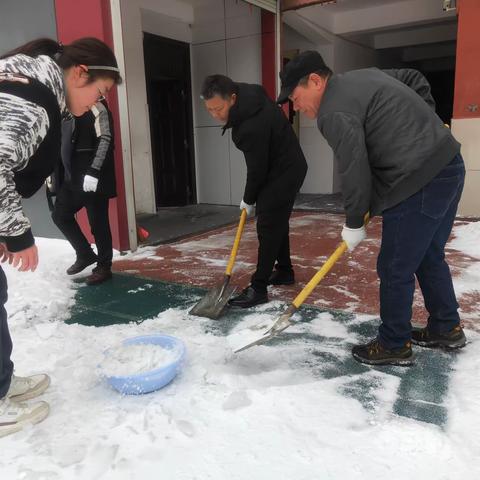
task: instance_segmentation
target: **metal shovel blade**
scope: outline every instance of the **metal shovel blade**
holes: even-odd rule
[[[220,317],[229,300],[237,288],[224,283],[213,288],[188,312],[193,315],[204,317],[216,320]]]
[[[290,321],[290,319],[293,314],[296,310],[295,306],[291,305],[275,322],[272,327],[265,331],[261,337],[254,341],[249,343],[238,349],[234,350],[234,353],[237,353],[256,345],[264,344],[272,338],[276,336],[287,328],[295,323]]]

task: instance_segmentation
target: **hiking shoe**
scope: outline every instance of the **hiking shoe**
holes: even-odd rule
[[[295,283],[295,279],[293,270],[288,270],[275,269],[272,273],[268,281],[268,285],[291,285]]]
[[[112,278],[112,273],[110,267],[97,266],[93,270],[91,275],[86,278],[86,284],[90,286],[100,284]]]
[[[29,405],[25,403],[18,403],[12,401],[7,397],[0,399],[0,437],[2,437],[22,430],[26,425],[39,423],[47,417],[49,413],[49,405],[45,402],[39,402]]]
[[[76,261],[65,271],[69,275],[73,275],[79,273],[89,266],[96,262],[97,261],[97,257],[92,251],[92,256],[86,257],[77,257]]]
[[[413,364],[414,357],[411,346],[411,342],[407,342],[404,347],[393,349],[385,349],[377,338],[364,345],[358,345],[352,348],[352,356],[359,362],[372,365],[390,365],[409,366]]]
[[[466,339],[462,326],[458,325],[451,330],[443,334],[431,332],[426,328],[413,328],[412,333],[412,343],[423,347],[432,348],[444,348],[448,350],[458,349],[464,347],[466,344]]]
[[[45,374],[36,375],[25,377],[20,377],[13,375],[11,380],[10,387],[6,395],[6,397],[15,402],[28,400],[43,394],[50,384],[50,377]]]
[[[251,285],[243,290],[241,294],[229,300],[228,304],[231,306],[243,308],[248,308],[259,304],[268,303],[268,297],[267,293],[257,292]]]

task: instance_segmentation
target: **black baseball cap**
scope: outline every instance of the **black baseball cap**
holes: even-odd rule
[[[281,85],[281,90],[277,100],[278,105],[286,102],[289,96],[296,87],[301,79],[310,74],[319,70],[328,69],[321,55],[316,51],[309,50],[299,54],[289,61],[280,73]]]

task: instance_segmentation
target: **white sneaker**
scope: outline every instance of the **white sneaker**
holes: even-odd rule
[[[44,393],[50,384],[50,377],[45,374],[40,374],[27,377],[20,377],[13,375],[12,376],[10,387],[6,395],[6,397],[13,401],[24,401],[38,396]]]
[[[22,430],[26,425],[39,423],[47,417],[49,413],[49,405],[45,402],[37,402],[31,405],[14,402],[7,398],[2,398],[0,401],[0,437],[2,437]]]

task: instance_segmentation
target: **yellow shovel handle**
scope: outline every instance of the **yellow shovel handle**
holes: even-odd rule
[[[329,271],[341,256],[347,249],[347,244],[343,240],[334,252],[325,263],[322,267],[312,278],[306,285],[293,301],[292,303],[296,308],[300,307],[313,290]],[[369,222],[370,218],[367,212],[364,219],[364,225],[366,226]]]
[[[229,261],[226,270],[226,275],[230,276],[232,272],[235,261],[239,246],[240,241],[243,231],[247,216],[247,213],[245,209],[243,209],[241,214],[240,219],[235,238]]]
[[[347,245],[343,240],[334,252],[325,263],[322,267],[312,278],[303,289],[292,302],[295,307],[298,308],[300,307],[313,290],[329,271],[340,257],[347,249]]]

